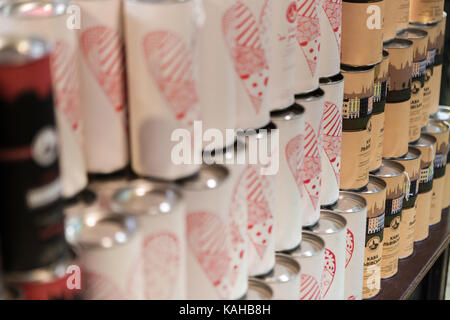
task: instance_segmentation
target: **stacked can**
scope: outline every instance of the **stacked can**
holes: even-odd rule
[[[317,224],[309,229],[315,234],[321,237],[325,241],[324,262],[324,266],[321,283],[321,295],[323,300],[344,300],[344,294],[345,272],[346,246],[347,224],[346,219],[341,216],[330,211],[322,210],[320,214],[320,219]]]
[[[398,5],[398,8],[396,20],[397,26],[396,30],[399,31],[407,28],[409,23],[410,2],[410,0],[399,0],[397,1]]]
[[[386,106],[385,111],[384,141],[383,146],[383,157],[400,157],[404,155],[408,152],[410,117],[411,84],[413,61],[413,42],[402,39],[394,39],[385,43],[384,47],[389,53],[389,80]]]
[[[449,140],[449,126],[443,121],[431,119],[426,127],[421,130],[425,133],[428,133],[436,138],[436,145],[434,163],[434,171],[431,205],[429,223],[431,225],[438,224],[441,220],[441,213],[443,208],[443,198],[445,190],[445,178],[447,159]]]
[[[381,166],[383,150],[384,138],[385,109],[387,92],[387,88],[389,77],[389,53],[384,50],[383,53],[383,61],[375,66],[374,94],[373,103],[373,110],[371,120],[372,125],[371,136],[371,144],[372,148],[370,155],[369,170],[373,171],[377,169]]]
[[[423,98],[424,96],[423,91],[425,79],[427,59],[428,34],[424,31],[419,29],[410,28],[402,30],[397,34],[398,38],[407,39],[413,42],[413,62],[412,73],[411,96],[409,128],[409,142],[417,141],[420,137],[421,129],[423,125]]]
[[[7,2],[0,6],[0,14],[2,18],[0,22],[0,29],[4,32],[25,35],[35,35],[43,38],[51,42],[52,46],[51,61],[51,67],[57,125],[60,144],[60,162],[63,196],[68,199],[81,191],[88,183],[84,156],[83,129],[83,120],[81,116],[80,87],[78,68],[78,55],[76,35],[74,29],[68,28],[66,22],[70,20],[67,12],[68,5],[64,2],[51,0],[47,1],[32,1],[21,1]]]
[[[438,21],[442,17],[442,13],[444,9],[444,0],[410,0],[410,5],[409,22],[416,22],[425,24],[428,23],[432,23]]]
[[[372,126],[370,121],[373,109],[374,83],[374,67],[352,67],[342,66],[341,70],[344,77],[343,123],[342,144],[342,155],[340,188],[345,190],[362,188],[367,185],[369,177],[369,165],[371,149],[371,134]]]
[[[272,300],[274,294],[272,288],[263,281],[258,279],[253,278],[249,278],[248,283],[248,289],[247,293],[245,297],[245,300]]]
[[[400,227],[400,241],[399,258],[404,259],[409,257],[413,254],[414,246],[414,239],[417,209],[417,199],[419,191],[420,170],[421,158],[421,152],[419,149],[410,146],[408,149],[408,153],[405,157],[391,159],[403,165],[409,178],[409,184],[406,189],[405,198],[403,205],[402,215]]]
[[[445,32],[446,28],[447,13],[444,11],[442,19],[438,23],[438,29],[436,45],[436,50],[435,61],[433,70],[432,85],[431,83],[432,91],[431,96],[432,94],[431,102],[432,108],[431,113],[437,113],[440,102],[440,97],[442,74],[442,68],[444,57]]]
[[[101,174],[99,175],[89,175],[90,182],[87,188],[88,190],[92,190],[95,194],[97,198],[98,204],[106,208],[110,206],[111,201],[112,197],[116,191],[122,187],[126,186],[131,178],[131,174],[127,171],[122,171],[106,176]]]
[[[398,29],[398,19],[401,14],[400,12],[402,3],[398,0],[384,0],[385,4],[385,9],[383,29],[383,41],[393,40],[396,36],[396,32],[400,29]]]
[[[344,296],[346,300],[362,300],[364,265],[364,259],[367,213],[367,203],[364,197],[357,194],[349,192],[341,191],[339,197],[338,203],[330,208],[336,213],[343,216],[347,222],[346,248],[345,271],[345,283]]]
[[[382,179],[386,182],[386,197],[385,214],[383,238],[383,251],[381,265],[381,278],[384,279],[390,278],[397,274],[398,269],[400,234],[400,227],[403,203],[405,192],[405,181],[406,175],[404,166],[398,163],[388,160],[383,160],[381,168],[373,175]]]
[[[429,230],[430,212],[432,197],[434,166],[434,161],[437,141],[434,136],[422,133],[419,141],[410,145],[415,147],[421,151],[420,177],[419,184],[419,192],[417,198],[416,219],[416,223],[414,235],[414,241],[416,242],[421,241],[427,238],[429,234]]]
[[[308,231],[303,231],[302,236],[302,241],[299,247],[290,254],[301,266],[300,300],[321,300],[322,276],[324,267],[325,255],[325,243],[322,238]]]

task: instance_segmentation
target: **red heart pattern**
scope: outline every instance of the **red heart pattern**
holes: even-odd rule
[[[322,286],[322,299],[325,298],[334,280],[335,275],[336,271],[336,258],[334,253],[327,248],[325,248],[325,264],[321,282]]]
[[[312,276],[307,274],[302,274],[301,277],[300,298],[300,300],[320,300],[321,298],[321,291],[320,284],[318,280]]]
[[[321,162],[319,149],[320,143],[318,136],[314,131],[313,127],[306,121],[305,131],[304,148],[304,153],[303,180],[303,184],[309,196],[314,209],[317,209],[319,205],[319,198],[321,187]]]
[[[325,108],[323,118],[323,147],[326,154],[330,162],[336,177],[337,185],[339,185],[340,181],[340,165],[341,153],[342,131],[342,119],[340,111],[336,104],[327,101],[325,104]]]
[[[303,197],[302,189],[303,183],[302,169],[304,157],[303,135],[300,134],[291,139],[286,146],[285,151],[285,155],[291,172],[295,180],[301,197]]]
[[[335,35],[336,42],[340,52],[341,41],[342,13],[342,0],[322,0],[323,4],[322,6],[325,13],[329,21],[333,31]]]
[[[352,258],[352,257],[354,250],[354,236],[352,232],[347,228],[346,245],[346,263],[345,267],[347,268],[348,265]]]

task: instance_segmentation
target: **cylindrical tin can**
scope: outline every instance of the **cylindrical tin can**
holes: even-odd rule
[[[258,277],[271,287],[273,291],[273,299],[278,300],[299,300],[300,296],[300,280],[301,268],[299,263],[295,259],[288,255],[277,253],[275,259],[275,264],[274,268],[270,274],[264,276]]]
[[[80,86],[78,70],[78,48],[75,31],[67,27],[68,16],[67,11],[68,6],[65,2],[49,0],[45,1],[31,0],[24,1],[5,2],[0,8],[0,28],[3,33],[12,33],[22,35],[36,35],[49,41],[52,45],[50,64],[55,102],[55,111],[60,143],[60,162],[63,196],[69,198],[81,191],[88,183],[84,155],[83,130],[83,122],[81,117]]]
[[[302,203],[303,221],[303,226],[309,226],[313,225],[319,220],[320,212],[320,203],[322,168],[322,128],[322,124],[325,106],[324,103],[325,95],[323,90],[320,88],[311,93],[296,95],[295,98],[297,103],[304,107],[305,111],[305,127],[303,135],[303,155],[304,155],[302,176],[303,182],[303,189],[302,193],[304,196]]]
[[[410,6],[409,21],[413,22],[424,23],[422,24],[436,22],[442,18],[442,14],[444,9],[444,0],[410,0]]]
[[[134,216],[139,226],[141,235],[141,261],[143,268],[145,299],[150,300],[179,300],[186,299],[185,249],[186,229],[185,209],[181,195],[177,190],[168,185],[149,182],[144,180],[134,180],[128,186],[121,188],[114,194],[111,206],[112,210],[119,213],[130,214]]]
[[[227,10],[223,19],[224,32],[228,43],[228,51],[233,61],[237,94],[237,128],[244,129],[255,128],[259,128],[268,124],[270,120],[269,80],[271,82],[270,69],[270,40],[272,17],[271,10],[272,2],[268,0],[237,0],[231,8]]]
[[[201,158],[201,143],[191,143],[193,132],[193,121],[199,119],[199,102],[196,73],[198,68],[195,41],[197,30],[194,15],[197,6],[193,0],[183,1],[157,2],[126,0],[124,4],[124,14],[127,64],[130,122],[131,156],[133,170],[140,175],[166,180],[173,180],[190,176],[199,170],[200,166],[196,161],[172,161],[172,149],[181,143],[170,139],[175,129],[184,129],[183,133],[189,132],[189,137],[182,135],[191,152],[191,156]]]
[[[272,300],[273,296],[273,292],[272,288],[263,281],[258,279],[253,278],[249,278],[248,281],[248,290],[245,297],[245,300]]]
[[[398,4],[398,8],[396,20],[397,24],[396,30],[399,31],[407,28],[409,23],[410,2],[410,0],[397,0]]]
[[[322,186],[320,196],[320,205],[323,206],[331,205],[337,201],[339,194],[341,163],[342,127],[342,115],[344,88],[344,79],[341,73],[332,77],[320,79],[320,87],[325,93],[325,100],[322,124],[323,131],[322,136]]]
[[[5,186],[0,204],[0,240],[2,248],[3,268],[5,272],[30,270],[51,264],[66,253],[67,247],[64,237],[64,226],[60,174],[58,163],[59,158],[52,91],[49,48],[47,43],[37,38],[19,37],[0,37],[0,173]]]
[[[345,271],[345,279],[344,298],[347,300],[361,300],[362,296],[364,265],[364,259],[367,213],[367,203],[364,197],[352,192],[340,191],[338,203],[330,208],[336,213],[343,216],[347,222],[346,248]]]
[[[409,132],[410,114],[410,99],[403,102],[391,103],[387,102],[385,108],[385,119],[383,145],[383,158],[400,157],[406,154],[408,149]]]
[[[310,228],[311,231],[322,238],[325,242],[324,263],[321,285],[321,295],[323,300],[344,300],[344,294],[345,270],[346,226],[347,224],[346,219],[341,216],[330,211],[322,210],[320,215],[320,219],[316,225]]]
[[[321,0],[297,0],[297,37],[294,92],[297,94],[311,92],[319,87],[320,54],[321,48],[321,29],[319,16]]]
[[[396,36],[403,39],[407,39],[413,42],[414,55],[413,56],[412,74],[411,95],[410,117],[409,121],[409,142],[417,141],[420,137],[420,131],[423,125],[423,93],[426,71],[427,57],[428,35],[425,31],[419,29],[410,28],[400,31]]]
[[[395,275],[398,271],[400,228],[403,202],[405,194],[405,183],[406,175],[404,166],[396,162],[388,160],[383,160],[382,165],[378,171],[374,175],[384,180],[387,184],[386,191],[385,222],[384,228],[383,251],[381,266],[381,278],[386,279]]]
[[[385,111],[387,91],[387,86],[389,78],[389,74],[388,70],[389,66],[389,53],[385,50],[383,50],[383,61],[375,66],[374,94],[373,103],[373,110],[371,120],[372,125],[371,136],[371,141],[372,149],[370,153],[369,171],[373,171],[377,169],[381,166],[382,160],[384,137]]]
[[[106,208],[109,208],[112,198],[115,192],[119,189],[125,186],[129,183],[130,176],[124,172],[119,173],[121,174],[115,174],[110,176],[96,175],[89,175],[90,182],[87,188],[91,190],[96,193],[98,204]]]
[[[381,286],[381,266],[383,247],[383,241],[385,217],[386,195],[386,190],[387,184],[382,179],[370,176],[368,185],[362,191],[358,193],[366,199],[367,203],[367,212],[366,229],[365,244],[364,267],[363,299],[369,299],[375,296],[380,292]]]
[[[384,22],[383,27],[383,41],[393,40],[396,36],[397,28],[397,19],[399,18],[400,4],[401,4],[399,0],[384,0],[385,4]]]
[[[320,39],[319,68],[319,77],[332,77],[340,72],[341,39],[342,25],[342,0],[320,0],[323,2],[319,6],[320,29],[321,33]]]
[[[417,197],[416,218],[416,222],[414,234],[414,241],[416,242],[421,241],[427,238],[429,234],[429,230],[430,212],[433,186],[434,162],[437,141],[435,137],[428,134],[422,133],[420,139],[415,143],[410,145],[420,150],[422,154],[420,168],[419,193]]]
[[[73,217],[77,217],[80,213],[90,208],[95,206],[100,205],[100,203],[96,192],[90,189],[85,189],[80,193],[75,196],[69,199],[65,199],[64,204],[64,210],[63,208],[65,224],[67,224],[69,219]]]
[[[374,83],[374,67],[366,67],[354,68],[342,66],[341,70],[344,77],[343,125],[341,164],[341,174],[340,189],[358,189],[367,185],[369,177],[369,165],[371,149],[371,136],[372,126],[370,120],[373,109]]]
[[[272,16],[271,21],[272,25],[270,39],[270,61],[269,65],[270,71],[269,92],[270,106],[271,110],[283,109],[291,106],[294,102],[294,90],[296,55],[297,37],[297,9],[295,0],[279,0],[271,2],[272,8]]]
[[[302,241],[299,248],[289,254],[301,265],[300,300],[321,300],[322,276],[324,268],[325,255],[325,243],[322,238],[308,231],[302,231]]]
[[[367,66],[376,64],[382,61],[383,41],[383,25],[385,10],[385,1],[369,0],[343,0],[342,7],[342,42],[341,63],[354,66]]]
[[[391,159],[403,165],[409,178],[409,184],[403,205],[402,215],[400,227],[400,239],[399,258],[402,259],[409,257],[413,254],[414,246],[414,238],[416,219],[416,213],[417,203],[416,203],[419,191],[420,170],[421,156],[421,152],[419,149],[410,146],[408,149],[408,153],[405,157],[398,158]]]
[[[443,12],[443,17],[438,23],[438,27],[436,45],[436,52],[435,61],[433,69],[433,74],[431,86],[431,105],[432,107],[430,113],[434,113],[437,112],[440,104],[441,80],[442,80],[442,66],[444,58],[444,54],[445,32],[446,28],[447,12]]]
[[[280,134],[280,140],[279,144],[281,161],[281,165],[276,175],[274,217],[275,215],[275,226],[276,230],[284,230],[276,233],[276,251],[282,251],[291,250],[297,247],[301,241],[303,206],[304,198],[302,197],[303,187],[302,171],[303,167],[303,138],[302,133],[305,127],[304,110],[300,105],[295,104],[291,107],[280,111],[272,111],[271,118],[279,130]]]
[[[430,119],[428,125],[421,130],[435,137],[437,141],[436,144],[434,164],[433,184],[431,205],[429,222],[431,226],[438,223],[441,221],[441,214],[444,207],[442,206],[444,193],[447,158],[449,141],[449,125],[443,121],[432,119]]]
[[[236,24],[229,12],[234,4],[232,0],[208,0],[203,2],[203,6],[206,18],[203,26],[199,31],[198,42],[199,40],[199,97],[201,112],[201,116],[203,123],[203,130],[214,129],[220,131],[225,138],[227,128],[232,129],[236,127],[236,115],[237,109],[235,73],[232,57],[228,51],[228,39],[235,39],[236,28]],[[208,150],[221,149],[227,146],[222,141],[214,141],[208,144],[204,143],[203,149]],[[217,77],[211,75],[211,70],[221,75]]]
[[[85,298],[92,300],[139,300],[144,298],[144,289],[143,272],[141,259],[141,237],[137,227],[137,222],[132,216],[113,213],[105,209],[97,208],[80,213],[77,218],[73,217],[66,226],[66,236],[76,252],[82,272],[82,278]]]
[[[446,183],[445,181],[445,186],[444,188],[445,192],[443,196],[443,208],[449,208],[450,206],[450,149],[449,147],[449,152],[447,155],[447,160],[445,177]],[[438,113],[432,114],[432,118],[444,121],[449,125],[450,125],[450,107],[444,106],[440,106],[439,109]]]
[[[82,18],[81,28],[78,32],[78,40],[80,52],[80,85],[81,98],[85,155],[87,170],[92,173],[109,173],[123,169],[129,162],[128,148],[127,115],[125,98],[123,42],[122,33],[122,3],[118,0],[97,0],[91,1],[77,0],[72,2],[79,7]]]

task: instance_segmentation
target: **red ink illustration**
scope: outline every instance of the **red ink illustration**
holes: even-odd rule
[[[319,281],[312,276],[307,274],[302,274],[301,277],[300,298],[300,300],[321,300],[321,290]]]
[[[302,191],[303,181],[302,170],[304,154],[303,135],[300,134],[290,140],[286,146],[285,152],[287,161],[292,174],[295,180],[301,197],[303,196]]]
[[[319,204],[319,198],[321,187],[321,162],[319,149],[320,145],[319,138],[310,124],[307,121],[305,127],[304,152],[303,181],[304,186],[309,196],[314,209],[317,209]]]
[[[336,270],[336,258],[334,253],[329,250],[330,249],[325,248],[325,263],[324,270],[322,276],[322,298],[325,298],[333,282],[335,276]]]
[[[342,131],[342,117],[337,105],[331,102],[325,102],[325,108],[323,118],[323,147],[326,154],[330,162],[336,177],[337,184],[339,185],[340,181],[340,161],[341,153]]]
[[[323,9],[329,21],[335,35],[336,41],[340,53],[341,36],[342,14],[342,0],[323,0]]]
[[[348,265],[351,260],[354,250],[354,236],[352,232],[347,228],[346,245],[346,267],[345,265],[346,269]]]

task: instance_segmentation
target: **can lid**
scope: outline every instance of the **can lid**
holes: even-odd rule
[[[422,128],[422,132],[424,132],[430,134],[440,134],[445,133],[449,130],[449,126],[443,121],[434,119],[429,119],[428,124],[424,127]]]
[[[450,121],[450,107],[442,106],[440,106],[438,112],[435,113],[431,115],[431,118],[434,119],[445,121]]]
[[[381,167],[375,172],[373,173],[372,174],[378,177],[387,178],[393,177],[397,177],[403,175],[405,170],[404,166],[397,162],[390,160],[384,159],[383,158]]]
[[[325,250],[325,244],[322,238],[312,233],[307,231],[302,231],[302,240],[300,245],[292,254],[293,256],[297,256],[301,258],[306,258],[316,256]]]
[[[340,191],[338,200],[335,206],[333,206],[333,211],[342,214],[360,212],[367,208],[367,203],[365,199],[361,196],[355,193],[346,191]]]
[[[313,232],[317,234],[329,234],[338,233],[344,230],[347,224],[346,219],[343,217],[331,211],[327,210],[321,210],[320,214],[320,218],[317,224],[309,228]]]
[[[388,56],[390,55],[388,51],[383,49],[383,60],[385,60],[390,57]]]
[[[390,160],[409,161],[416,160],[420,158],[422,153],[421,152],[420,150],[415,147],[411,146],[409,146],[408,149],[408,153],[405,155],[401,157],[395,158],[391,158],[387,159]]]
[[[360,192],[363,194],[375,194],[381,192],[383,192],[387,187],[387,185],[385,181],[384,180],[371,175],[370,177],[369,175],[369,182],[364,191]]]
[[[305,110],[300,104],[296,103],[294,103],[294,104],[287,108],[279,110],[272,111],[270,115],[273,120],[283,120],[288,121],[292,120],[297,119],[300,117],[304,114]]]
[[[277,129],[277,126],[271,121],[265,126],[261,128],[255,129],[249,129],[243,130],[241,129],[237,130],[236,135],[239,139],[253,138],[260,139],[265,138],[265,137],[270,135],[271,134],[271,130]]]
[[[433,28],[437,26],[441,22],[439,21],[437,22],[432,22],[424,24],[423,23],[415,22],[409,22],[409,25],[414,27],[423,28]]]
[[[433,136],[427,133],[422,132],[420,137],[418,141],[416,142],[411,144],[411,145],[421,147],[430,147],[437,143],[437,139]]]
[[[97,204],[98,200],[98,197],[96,192],[89,188],[82,191],[71,198],[65,200],[64,207],[64,214],[66,218],[70,216],[77,215],[79,214],[88,208]]]
[[[337,73],[339,74],[329,77],[320,78],[319,81],[319,82],[321,86],[328,85],[332,85],[338,83],[340,83],[344,81],[344,77],[343,76],[341,73]]]
[[[342,64],[341,64],[340,68],[342,73],[364,73],[373,70],[375,67],[375,65],[369,66],[353,66]]]
[[[417,28],[410,27],[408,28],[401,30],[397,33],[397,37],[401,38],[402,39],[422,39],[427,37],[428,35],[429,34],[425,31]]]
[[[301,267],[299,263],[294,259],[288,255],[284,254],[277,253],[275,259],[275,265],[272,271],[267,275],[260,278],[269,284],[274,283],[274,284],[285,283],[290,281],[299,275]]]
[[[218,188],[229,176],[229,170],[225,167],[221,165],[215,164],[210,165],[202,165],[198,173],[191,177],[184,179],[179,180],[175,183],[187,190],[192,190],[194,191],[214,189]]]
[[[6,2],[0,6],[0,16],[12,17],[17,18],[31,19],[48,18],[46,17],[65,15],[66,13],[67,5],[66,1],[60,0],[32,0],[30,1],[18,1]]]
[[[253,278],[249,278],[248,281],[248,290],[246,294],[245,300],[271,300],[273,297],[273,292],[272,288],[263,281],[258,279]]]
[[[323,98],[325,94],[323,90],[319,88],[311,92],[298,94],[295,95],[295,100],[298,102],[309,102],[318,100]]]
[[[221,149],[216,150],[214,149],[209,151],[204,149],[203,154],[203,159],[206,164],[211,164],[215,163],[220,164],[225,164],[227,160],[234,160],[236,156],[240,154],[243,155],[246,147],[245,142],[240,139],[236,139],[234,143]]]
[[[33,37],[25,37],[5,36],[1,35],[0,38],[0,65],[6,64],[9,65],[18,65],[27,63],[41,58],[49,54],[50,50],[50,47],[48,43],[41,39]]]
[[[413,42],[409,40],[405,39],[404,39],[395,38],[388,41],[387,41],[383,44],[383,48],[386,49],[404,49],[409,48],[413,46]]]

